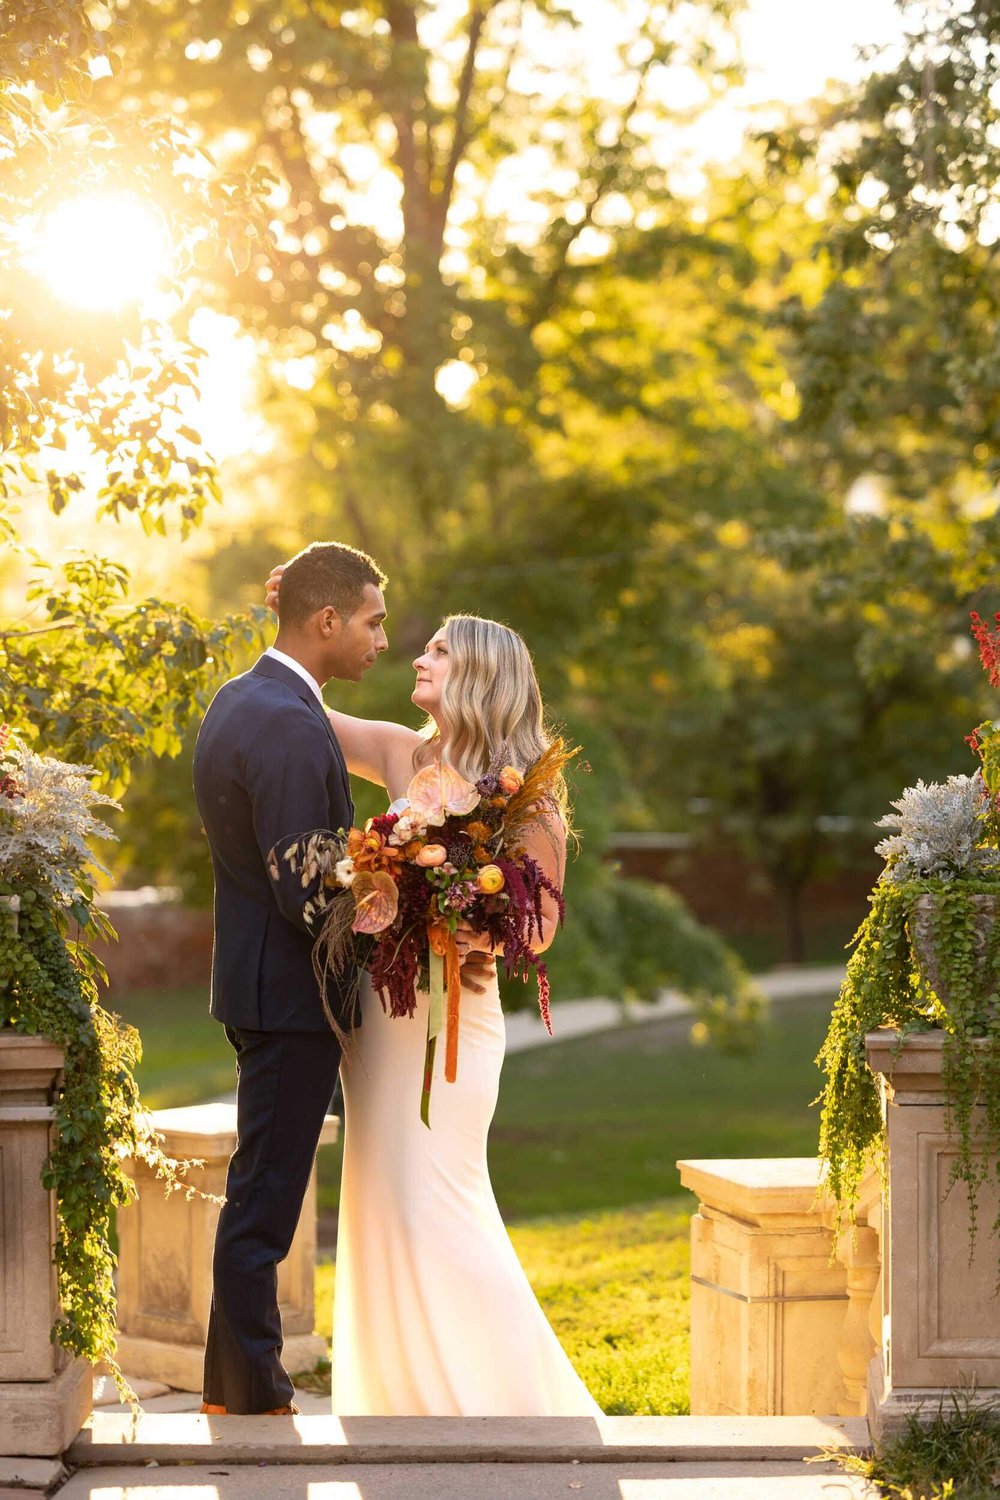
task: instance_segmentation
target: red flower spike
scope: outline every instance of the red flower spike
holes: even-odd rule
[[[988,625],[977,612],[971,611],[970,616],[972,633],[977,643],[981,662],[992,687],[1000,687],[1000,611],[994,617],[994,625]]]

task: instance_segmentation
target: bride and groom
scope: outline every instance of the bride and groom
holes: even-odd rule
[[[292,1383],[282,1364],[276,1269],[289,1250],[342,1058],[338,1036],[327,1022],[312,965],[313,932],[304,912],[316,890],[282,862],[267,870],[271,848],[313,830],[349,828],[354,820],[348,772],[385,787],[389,801],[402,797],[416,770],[442,756],[470,781],[482,776],[499,747],[523,774],[546,750],[542,705],[530,656],[520,636],[501,624],[468,616],[449,617],[416,660],[412,701],[428,715],[425,732],[326,709],[320,688],[332,678],[358,682],[386,648],[384,576],[370,556],[338,543],[316,543],[268,580],[279,621],[276,641],[250,671],[222,686],[205,716],[194,757],[195,795],[211,848],[216,887],[211,1009],[236,1053],[238,1136],[217,1233],[202,1410],[208,1413],[294,1414]],[[340,1415],[597,1415],[600,1411],[566,1357],[530,1288],[503,1225],[490,1184],[485,1153],[506,1043],[494,961],[486,938],[461,925],[455,937],[462,962],[461,1064],[456,1082],[443,1082],[443,1048],[436,1051],[433,1129],[419,1118],[428,997],[418,995],[415,1016],[391,1019],[370,984],[361,985],[359,1025],[350,984],[329,986],[326,998],[339,1028],[352,1033],[342,1077],[346,1114],[333,1325],[333,1408]],[[566,827],[559,807],[548,807],[527,836],[528,851],[558,888],[562,886]],[[541,949],[550,941],[558,920],[555,901],[545,898]]]

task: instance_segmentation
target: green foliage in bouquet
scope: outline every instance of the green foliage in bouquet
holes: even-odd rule
[[[106,976],[88,944],[95,938],[114,936],[108,920],[95,905],[91,873],[96,867],[89,841],[112,834],[90,809],[117,805],[91,787],[90,769],[32,754],[0,725],[0,1027],[49,1039],[65,1051],[64,1078],[55,1103],[55,1140],[42,1185],[55,1191],[57,1207],[56,1264],[61,1313],[52,1334],[72,1354],[108,1363],[124,1396],[134,1400],[115,1358],[116,1306],[113,1275],[116,1259],[111,1244],[114,1210],[132,1201],[135,1189],[123,1166],[128,1157],[142,1157],[164,1181],[168,1191],[180,1188],[189,1165],[166,1157],[140,1103],[134,1073],[142,1054],[138,1034],[98,1004],[96,983]]]

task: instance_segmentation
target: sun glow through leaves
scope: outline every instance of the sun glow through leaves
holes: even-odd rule
[[[28,264],[60,300],[91,311],[112,311],[146,299],[169,268],[170,250],[166,231],[154,211],[137,199],[121,193],[93,193],[62,202],[42,219],[30,248]]]

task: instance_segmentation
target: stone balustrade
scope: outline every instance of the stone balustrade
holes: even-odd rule
[[[950,1180],[958,1149],[949,1129],[943,1085],[943,1036],[939,1033],[918,1034],[902,1041],[896,1032],[880,1031],[866,1037],[868,1065],[880,1076],[888,1150],[883,1237],[885,1272],[879,1349],[869,1368],[868,1419],[876,1438],[899,1427],[913,1410],[935,1411],[951,1389],[965,1386],[974,1402],[992,1403],[1000,1399],[1000,1299],[997,1295],[998,1244],[992,1229],[1000,1203],[991,1163],[979,1191],[975,1253],[970,1255],[970,1211],[966,1187]],[[973,1144],[983,1124],[981,1107],[976,1107],[972,1119]]]
[[[59,1048],[42,1038],[0,1031],[0,1456],[53,1457],[63,1452],[75,1436],[91,1411],[92,1371],[85,1361],[71,1359],[50,1337],[59,1311],[53,1255],[55,1239],[55,1195],[41,1186],[41,1176],[51,1148],[54,1113],[52,1102],[62,1071],[63,1055]]]
[[[694,1415],[858,1415],[865,1411],[867,1368],[875,1346],[872,1305],[879,1275],[878,1232],[864,1219],[857,1233],[836,1234],[833,1206],[822,1192],[821,1164],[817,1158],[768,1158],[762,1159],[679,1161],[682,1181],[701,1201],[691,1227],[691,1410]],[[865,1212],[878,1209],[878,1179],[866,1185]]]
[[[179,1191],[167,1196],[151,1170],[139,1161],[130,1164],[139,1190],[138,1201],[119,1212],[118,1356],[124,1370],[132,1377],[159,1381],[182,1390],[200,1391],[212,1285],[212,1260],[220,1203],[202,1194],[224,1196],[227,1166],[236,1144],[236,1104],[214,1103],[154,1112],[153,1121],[169,1157],[201,1160],[204,1165],[191,1171],[185,1181],[200,1192],[190,1197]],[[292,1374],[312,1368],[327,1354],[327,1340],[315,1333],[316,1175],[314,1167],[291,1252],[279,1268],[278,1289],[284,1337],[283,1363]],[[340,1121],[328,1115],[320,1145],[336,1141]]]

